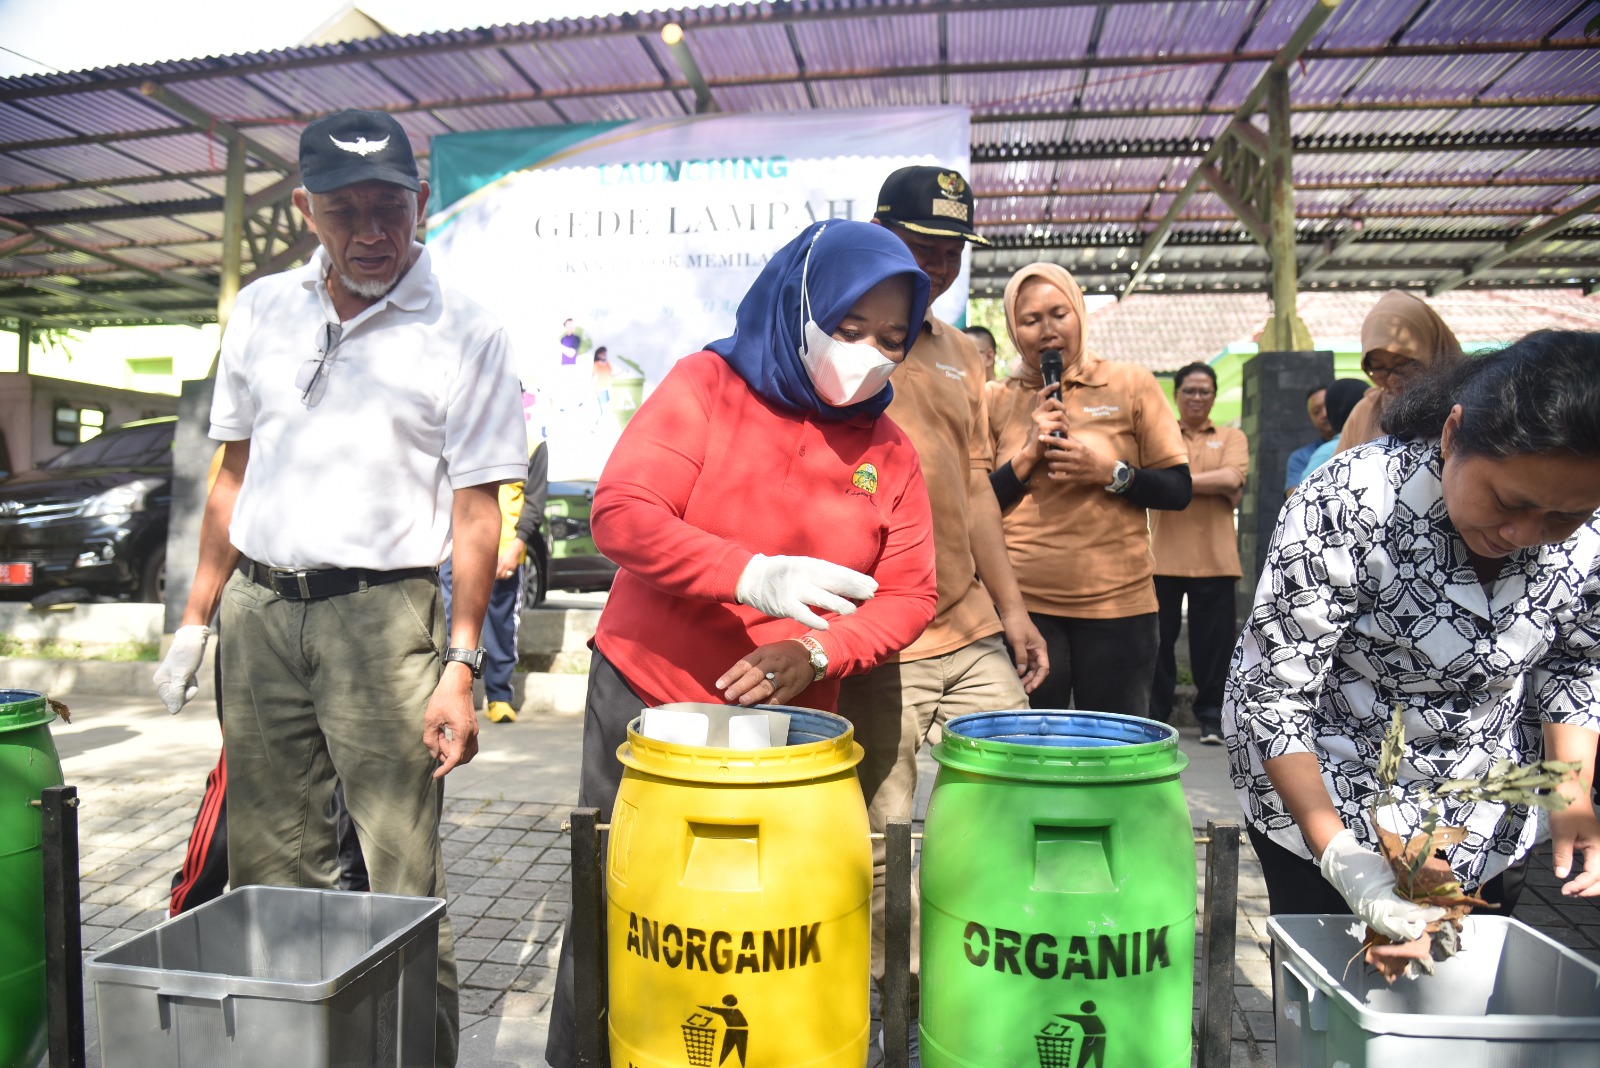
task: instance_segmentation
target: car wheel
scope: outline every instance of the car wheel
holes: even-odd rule
[[[532,607],[545,603],[548,591],[548,564],[544,553],[530,549],[524,564],[523,597],[525,606]]]
[[[164,547],[159,547],[145,560],[140,572],[140,579],[137,594],[139,602],[160,603],[164,601],[166,552]]]

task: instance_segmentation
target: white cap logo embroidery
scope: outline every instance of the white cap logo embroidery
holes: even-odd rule
[[[387,135],[380,141],[368,141],[364,135],[359,137],[353,142],[341,141],[330,135],[330,141],[342,150],[364,156],[379,152],[386,148],[391,138]]]

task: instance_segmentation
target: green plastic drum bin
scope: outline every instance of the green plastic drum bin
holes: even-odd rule
[[[0,689],[0,1068],[36,1065],[46,1053],[45,954],[41,809],[36,806],[44,788],[63,784],[62,769],[48,726],[55,717],[44,694],[33,691]]]
[[[940,765],[926,815],[921,866],[920,1063],[929,1068],[1187,1068],[1191,1060],[1196,864],[1190,819],[1178,777],[1188,760],[1178,749],[1176,730],[1155,721],[1104,713],[1042,710],[980,713],[951,719],[932,754]]]

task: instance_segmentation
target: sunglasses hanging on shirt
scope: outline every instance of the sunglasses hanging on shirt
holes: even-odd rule
[[[342,338],[343,327],[341,323],[325,322],[319,326],[316,343],[318,355],[305,361],[297,374],[295,386],[301,391],[301,401],[312,408],[318,403],[325,388],[334,351]]]

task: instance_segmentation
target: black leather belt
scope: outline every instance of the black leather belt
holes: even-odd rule
[[[271,589],[280,597],[297,600],[311,600],[351,593],[363,588],[413,578],[437,578],[437,568],[414,568],[391,570],[345,569],[309,569],[268,567],[242,556],[238,565],[239,572],[251,581]]]

